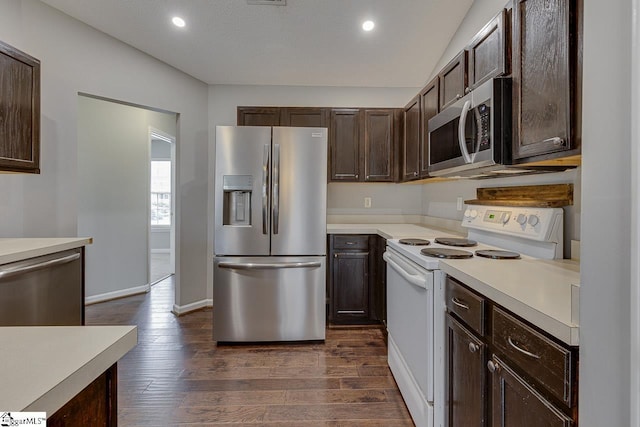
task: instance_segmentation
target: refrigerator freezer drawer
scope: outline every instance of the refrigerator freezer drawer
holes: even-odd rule
[[[325,280],[326,272],[325,257],[219,257],[214,259],[214,340],[221,342],[255,342],[325,340]]]

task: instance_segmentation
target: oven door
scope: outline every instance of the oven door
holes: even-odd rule
[[[434,349],[434,291],[433,272],[420,268],[419,266],[392,249],[388,248],[383,257],[387,263],[387,324],[389,343],[388,363],[416,425],[433,425],[433,371]]]

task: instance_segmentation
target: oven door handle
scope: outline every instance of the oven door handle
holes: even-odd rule
[[[468,151],[466,145],[465,133],[466,129],[466,123],[467,115],[471,108],[471,101],[467,100],[464,105],[460,114],[459,122],[458,135],[458,141],[460,149],[466,164],[473,163],[473,160]]]
[[[427,282],[426,278],[420,275],[411,274],[404,269],[401,265],[396,262],[393,255],[390,255],[387,251],[383,255],[383,259],[396,271],[405,279],[410,283],[418,287],[423,289],[427,289]]]

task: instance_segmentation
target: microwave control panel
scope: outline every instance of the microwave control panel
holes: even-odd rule
[[[475,108],[475,113],[478,139],[479,143],[479,151],[485,150],[490,148],[490,138],[491,128],[490,115],[490,108],[485,104],[481,104]]]

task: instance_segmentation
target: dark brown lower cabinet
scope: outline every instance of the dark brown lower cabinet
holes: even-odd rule
[[[78,394],[47,419],[47,426],[52,427],[77,426],[108,427],[117,427],[117,364],[114,364]]]
[[[489,368],[492,372],[492,427],[508,427],[512,426],[525,427],[567,427],[574,426],[573,420],[559,410],[548,400],[538,393],[504,361],[494,355],[489,364]],[[465,424],[452,424],[456,425],[467,425]]]
[[[376,235],[347,235],[338,234],[329,236],[328,285],[329,302],[328,319],[330,323],[346,325],[351,324],[374,324],[383,322],[386,318],[386,271],[382,257],[386,244],[386,240]]]
[[[577,367],[578,349],[562,343],[453,278],[447,276],[446,291],[446,304],[447,308],[445,352],[446,370],[446,424],[450,427],[484,426],[499,427],[577,427],[577,392],[578,384]]]
[[[486,407],[485,403],[486,385],[486,345],[472,333],[454,319],[451,315],[447,314],[447,395],[447,414],[449,426],[486,426]]]
[[[370,315],[369,308],[369,251],[365,252],[336,252],[333,256],[333,266],[332,270],[333,278],[333,296],[332,300],[333,306],[332,312],[334,321],[364,321],[368,320]]]

